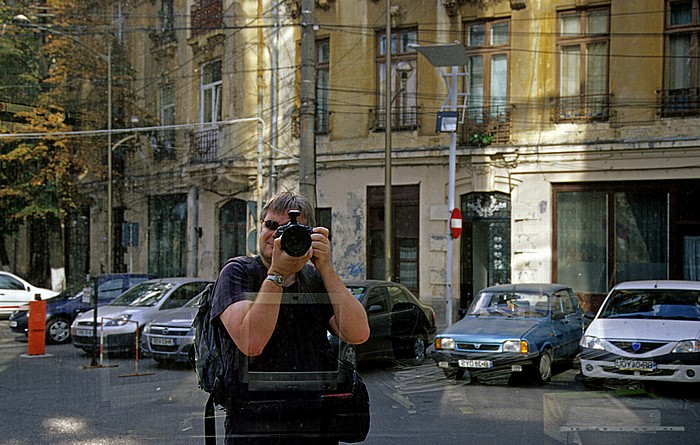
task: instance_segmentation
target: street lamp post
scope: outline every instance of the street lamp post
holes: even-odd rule
[[[458,42],[450,44],[422,45],[408,44],[424,56],[434,66],[440,70],[448,90],[448,97],[443,105],[442,112],[449,102],[449,109],[452,114],[457,112],[457,98],[459,94],[459,66],[468,66],[468,55],[463,45]],[[455,204],[456,147],[457,137],[457,121],[455,118],[454,125],[444,129],[450,132],[448,190],[448,200],[446,260],[446,285],[445,294],[446,308],[445,319],[447,327],[452,324],[453,310],[452,288],[453,258],[453,240],[450,224],[450,216]],[[451,74],[446,73],[445,67],[451,67]]]

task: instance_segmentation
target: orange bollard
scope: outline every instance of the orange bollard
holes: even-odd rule
[[[46,302],[42,300],[37,294],[34,301],[29,302],[28,336],[28,355],[43,355],[45,352],[45,344],[46,308]]]

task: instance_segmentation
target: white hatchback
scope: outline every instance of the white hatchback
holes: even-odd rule
[[[611,290],[581,340],[581,369],[584,379],[614,379],[686,382],[700,382],[700,281],[636,281],[620,283]]]

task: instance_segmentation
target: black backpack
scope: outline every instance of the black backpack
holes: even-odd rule
[[[223,366],[221,346],[218,329],[210,323],[210,318],[213,293],[216,283],[208,285],[200,295],[197,313],[192,324],[195,329],[194,352],[192,365],[197,375],[198,386],[209,394],[205,407],[205,444],[215,444],[216,440],[215,413],[214,407],[218,406],[226,408],[227,404],[227,395],[223,388]],[[237,260],[242,262],[249,269],[250,289],[257,289],[261,284],[259,276],[259,266],[256,259],[252,257],[243,256],[227,260],[224,267],[230,263]]]

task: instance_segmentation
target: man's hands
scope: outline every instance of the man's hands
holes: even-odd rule
[[[305,255],[300,257],[294,257],[287,254],[281,247],[281,237],[279,237],[274,240],[274,245],[271,264],[268,273],[273,274],[280,275],[287,277],[301,270],[306,263],[312,258],[313,247],[309,249]]]
[[[312,255],[311,260],[317,270],[323,275],[330,268],[332,268],[331,259],[331,249],[330,242],[328,238],[329,230],[324,227],[315,227],[311,235],[312,243],[311,247]]]
[[[309,250],[304,256],[298,257],[293,257],[284,252],[281,246],[281,236],[274,240],[274,246],[271,266],[268,273],[286,276],[299,272],[310,259],[318,271],[322,274],[332,268],[331,259],[331,249],[330,242],[328,238],[329,230],[324,227],[315,227],[311,236],[312,243]]]

